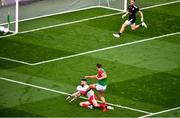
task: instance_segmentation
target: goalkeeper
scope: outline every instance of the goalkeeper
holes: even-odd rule
[[[147,25],[145,24],[143,14],[141,10],[139,10],[139,9],[135,4],[135,0],[130,0],[130,5],[128,7],[128,11],[122,16],[123,20],[129,13],[129,19],[125,21],[123,25],[122,25],[120,30],[119,33],[115,34],[113,34],[114,37],[119,38],[124,31],[126,27],[130,25],[132,30],[135,30],[141,27],[143,27],[147,28]],[[141,24],[137,25],[135,24],[136,20],[136,14],[138,11],[141,17]]]

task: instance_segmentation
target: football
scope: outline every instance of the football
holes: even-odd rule
[[[4,32],[4,28],[5,30],[4,26],[0,26],[0,32]]]
[[[8,33],[9,31],[9,29],[8,28],[4,28],[4,33]]]

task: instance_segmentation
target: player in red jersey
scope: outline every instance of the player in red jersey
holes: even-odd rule
[[[69,95],[69,99],[71,97],[75,97],[83,95],[88,97],[88,101],[80,102],[80,106],[87,108],[93,109],[91,108],[95,107],[103,109],[103,112],[106,112],[107,110],[107,108],[105,104],[98,104],[96,95],[95,95],[93,90],[88,90],[89,86],[87,85],[87,81],[86,79],[82,79],[81,81],[81,85],[77,86],[77,92],[73,93],[70,97]]]
[[[97,64],[96,67],[98,72],[97,75],[87,76],[85,76],[85,78],[89,78],[93,79],[93,78],[98,80],[98,83],[94,84],[91,84],[89,87],[89,89],[96,89],[98,91],[100,98],[101,101],[105,104],[106,104],[106,100],[105,100],[104,96],[107,86],[107,75],[105,71],[102,67],[102,64]]]

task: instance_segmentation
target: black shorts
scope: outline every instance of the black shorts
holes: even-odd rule
[[[135,23],[136,19],[130,19],[128,20],[131,24],[131,25]]]

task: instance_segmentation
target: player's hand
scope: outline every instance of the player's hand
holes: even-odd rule
[[[127,14],[122,15],[122,19],[123,19],[127,16],[126,15]]]
[[[96,76],[96,80],[97,79],[100,77]]]
[[[144,18],[141,18],[141,22],[144,22]]]
[[[88,76],[83,77],[86,79],[90,77]]]

